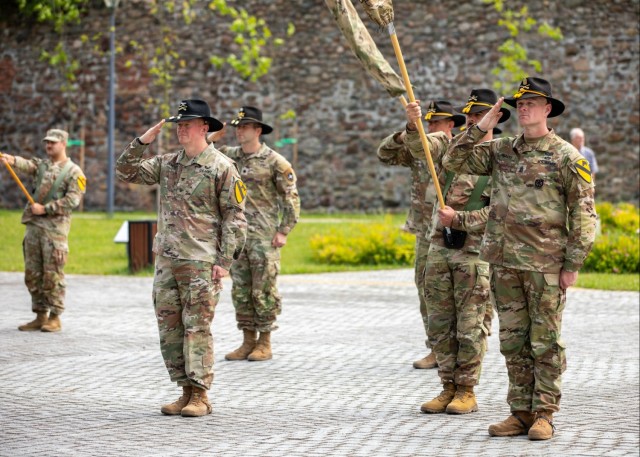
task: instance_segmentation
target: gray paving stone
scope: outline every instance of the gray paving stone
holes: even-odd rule
[[[507,374],[498,346],[496,321],[477,394],[480,412],[462,416],[420,414],[419,406],[441,390],[436,371],[413,370],[410,363],[424,354],[423,335],[411,270],[281,276],[280,287],[284,297],[284,311],[280,318],[281,329],[273,334],[274,360],[262,363],[224,361],[224,354],[238,346],[242,334],[236,329],[228,279],[213,324],[216,351],[215,378],[211,394],[215,413],[203,418],[165,417],[158,411],[161,404],[173,400],[180,392],[169,381],[160,353],[152,306],[150,278],[75,276],[68,277],[67,312],[62,316],[63,332],[56,334],[18,332],[16,327],[33,316],[21,274],[0,272],[0,456],[411,456],[537,456],[541,455],[626,456],[639,455],[639,294],[571,289],[568,295],[563,332],[568,348],[568,368],[564,376],[562,411],[556,416],[557,436],[547,442],[530,442],[526,437],[490,438],[486,427],[509,414],[506,402]]]

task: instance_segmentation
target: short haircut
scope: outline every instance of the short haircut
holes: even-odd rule
[[[584,138],[585,136],[584,131],[580,128],[572,128],[570,132],[570,138],[572,139],[579,136],[580,137]]]

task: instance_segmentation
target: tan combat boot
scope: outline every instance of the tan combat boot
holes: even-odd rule
[[[177,400],[172,403],[161,406],[161,412],[166,415],[180,415],[183,408],[189,403],[191,397],[192,389],[192,385],[183,386],[183,394]]]
[[[444,413],[448,405],[453,399],[456,393],[456,387],[454,383],[444,383],[442,392],[436,397],[432,400],[421,405],[421,411],[427,413]]]
[[[435,355],[432,351],[428,355],[421,359],[413,362],[413,367],[417,369],[429,369],[438,367]]]
[[[19,326],[18,329],[21,331],[34,331],[41,330],[42,326],[47,322],[48,316],[48,311],[38,311],[35,319],[28,323]]]
[[[555,430],[553,423],[552,411],[541,411],[537,413],[535,421],[528,431],[528,438],[531,440],[547,440],[551,438],[554,434]]]
[[[478,411],[478,408],[473,386],[466,386],[458,385],[454,398],[446,407],[446,412],[450,414],[465,414]]]
[[[527,411],[516,411],[502,422],[490,425],[488,431],[491,436],[513,436],[527,434],[535,419],[535,414]]]
[[[61,330],[61,324],[60,319],[58,314],[55,314],[51,313],[48,320],[47,321],[43,326],[42,324],[41,331],[44,332],[57,332]]]
[[[249,355],[255,348],[256,344],[257,332],[254,330],[249,330],[243,329],[243,340],[242,345],[232,352],[226,355],[225,354],[225,359],[233,361],[240,360],[245,360]]]
[[[207,392],[204,388],[193,387],[192,390],[190,399],[188,403],[181,411],[181,415],[184,417],[199,417],[212,413],[212,408],[207,396]]]
[[[270,332],[261,332],[255,348],[249,355],[247,359],[250,361],[263,361],[271,359],[272,355],[270,339]]]

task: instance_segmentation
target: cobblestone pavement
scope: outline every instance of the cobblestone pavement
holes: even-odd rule
[[[279,330],[273,334],[274,360],[266,362],[226,362],[223,355],[238,346],[242,334],[236,329],[227,280],[213,325],[216,346],[215,379],[210,395],[215,412],[203,418],[166,417],[159,412],[160,405],[178,398],[179,390],[170,383],[161,358],[151,300],[152,278],[69,276],[67,306],[61,333],[19,332],[16,327],[33,317],[21,273],[0,273],[0,456],[386,456],[567,456],[637,456],[639,452],[639,293],[569,290],[563,333],[568,349],[568,368],[564,377],[562,409],[556,416],[557,434],[551,441],[531,442],[526,437],[490,438],[486,427],[508,416],[506,368],[498,347],[496,320],[477,393],[480,412],[461,416],[420,414],[419,406],[441,390],[435,370],[414,370],[410,363],[426,353],[411,269],[354,273],[282,276],[279,284],[285,300]]]

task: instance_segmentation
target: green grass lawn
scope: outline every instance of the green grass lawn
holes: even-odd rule
[[[105,213],[75,212],[69,239],[70,249],[69,261],[64,271],[69,274],[122,275],[129,274],[126,244],[116,244],[113,240],[122,223],[127,220],[144,220],[155,219],[155,214],[138,212],[132,213],[115,213],[112,218],[108,218]],[[343,222],[383,222],[385,216],[381,214],[373,215],[348,214],[330,215],[304,214],[299,223],[289,237],[287,243],[282,252],[282,274],[297,274],[399,268],[398,266],[345,266],[320,264],[313,259],[309,241],[311,236],[318,234],[327,234],[331,231],[342,231],[346,234],[353,228]],[[23,271],[22,242],[25,227],[20,223],[21,211],[13,210],[0,210],[0,232],[3,242],[3,247],[0,251],[0,271]],[[639,276],[634,274],[620,274],[580,273],[577,287],[610,290],[625,290],[636,291],[640,290]],[[391,216],[393,224],[402,225],[405,217],[404,213]],[[137,274],[144,275],[152,275],[152,269],[148,269]]]

